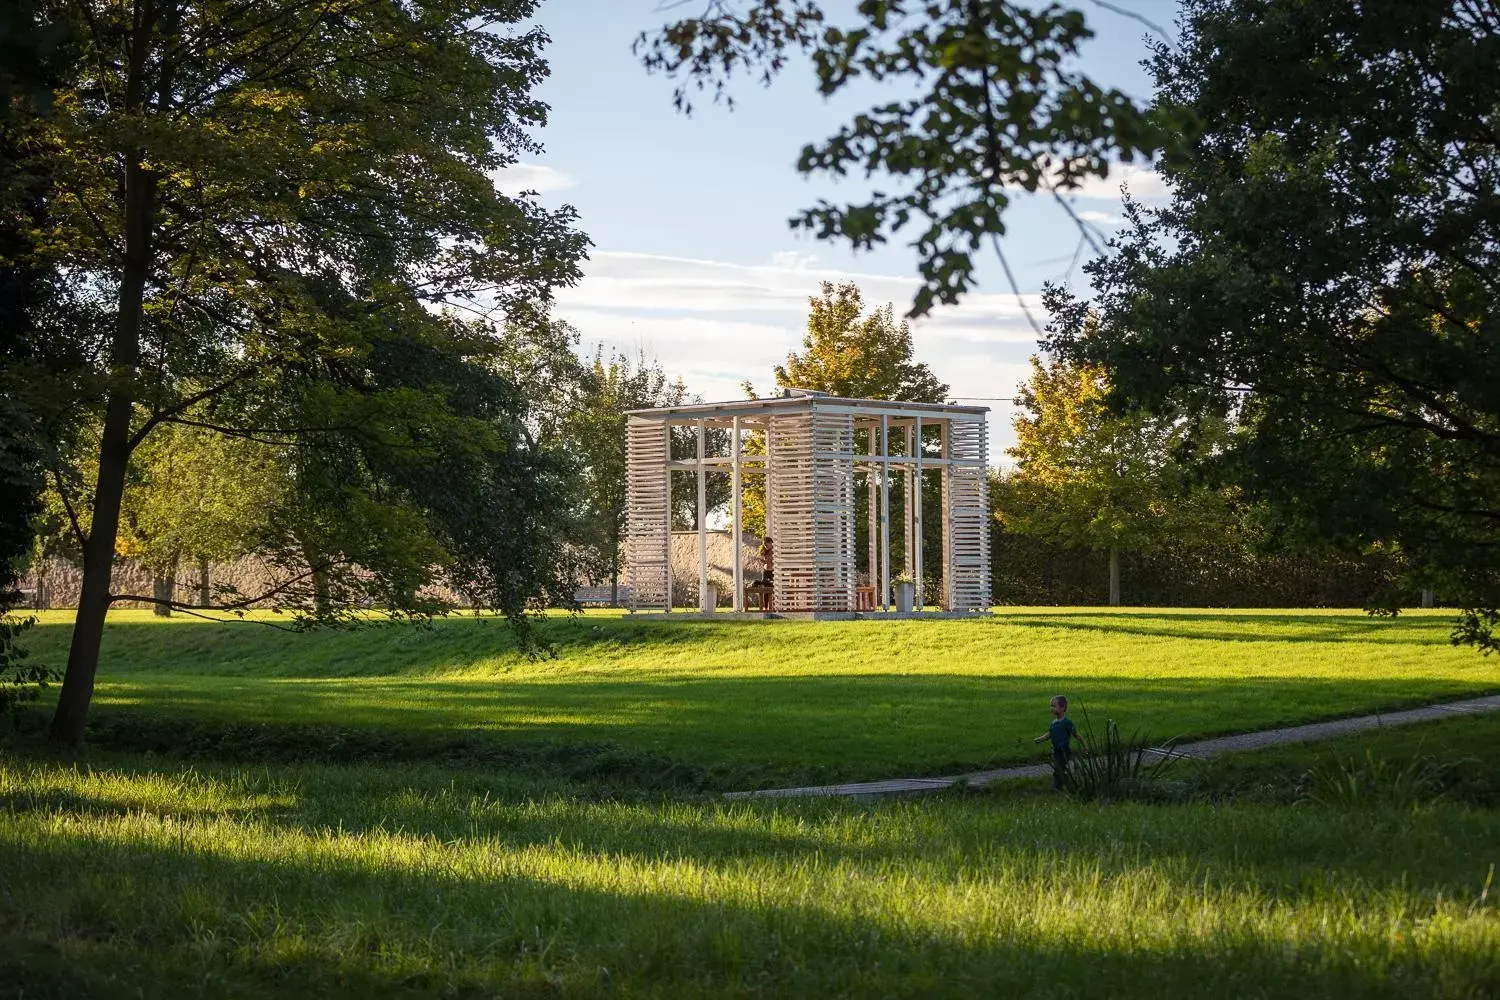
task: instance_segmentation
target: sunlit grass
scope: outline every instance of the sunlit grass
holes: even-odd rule
[[[1006,609],[989,621],[853,622],[644,622],[605,612],[551,620],[544,629],[557,657],[535,661],[518,653],[505,623],[493,618],[444,620],[430,629],[396,626],[342,634],[291,634],[251,623],[217,625],[117,611],[106,636],[97,703],[104,712],[129,710],[229,723],[356,727],[439,738],[462,732],[504,743],[544,741],[609,744],[719,770],[729,780],[766,782],[952,771],[1034,759],[1030,738],[1045,724],[1049,697],[1060,692],[1097,717],[1111,715],[1156,737],[1195,737],[1391,708],[1500,689],[1500,665],[1447,642],[1451,616],[1432,612],[1379,620],[1357,612]],[[66,615],[49,612],[35,634],[38,659],[60,663],[68,631]]]
[[[129,984],[153,995],[472,993],[839,995],[1239,995],[1480,996],[1499,983],[1500,916],[1480,895],[1500,842],[1500,815],[1456,809],[1352,814],[1289,807],[1085,806],[1045,799],[979,796],[878,803],[630,804],[528,794],[507,781],[423,768],[291,767],[271,772],[211,767],[180,771],[114,757],[88,768],[39,762],[0,764],[1,980],[26,983],[26,996],[105,994]]]
[[[1375,621],[1359,614],[1063,610],[1014,611],[984,623],[648,623],[599,614],[548,623],[557,658],[531,662],[493,618],[312,636],[116,614],[107,635],[95,739],[159,748],[161,756],[50,750],[23,732],[0,741],[0,985],[34,997],[628,996],[1487,997],[1500,994],[1500,920],[1491,873],[1500,858],[1500,813],[1490,809],[1500,718],[1464,719],[1182,769],[1172,802],[1099,806],[1046,795],[1036,782],[913,800],[726,802],[682,790],[811,774],[872,776],[1024,757],[1054,692],[1159,735],[1190,735],[1321,717],[1500,688],[1496,664],[1446,643],[1447,620],[1434,614]],[[1452,799],[1410,808],[1334,809],[1294,802],[1297,777],[1318,756],[1364,749],[1474,759]],[[59,662],[68,622],[52,614],[39,631],[38,658]],[[705,781],[673,779],[678,762],[717,769]],[[307,755],[348,765],[289,763]]]

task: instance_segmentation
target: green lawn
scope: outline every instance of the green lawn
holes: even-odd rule
[[[402,626],[349,634],[290,634],[255,624],[213,625],[128,611],[111,616],[96,699],[103,719],[143,712],[184,723],[327,727],[395,734],[407,742],[463,739],[515,747],[556,744],[614,748],[699,770],[710,787],[937,773],[1036,759],[1029,738],[1045,726],[1048,698],[1062,692],[1099,721],[1107,714],[1160,738],[1202,736],[1404,706],[1500,689],[1500,665],[1446,642],[1452,616],[1429,612],[1379,620],[1356,612],[1233,612],[1073,609],[1006,610],[989,621],[798,623],[629,621],[614,613],[555,620],[545,629],[559,656],[535,663],[515,654],[505,624],[493,619],[445,620],[428,631]],[[37,632],[38,658],[61,664],[69,626],[65,615],[51,613]]]
[[[551,623],[559,658],[534,664],[514,655],[504,626],[485,620],[327,636],[117,615],[107,637],[94,745],[59,752],[29,734],[46,716],[43,704],[0,741],[0,997],[694,997],[1489,997],[1500,995],[1500,813],[1493,805],[1500,760],[1500,717],[1462,718],[1183,767],[1160,803],[1091,805],[1049,795],[1039,781],[909,800],[724,802],[675,779],[644,781],[649,770],[709,768],[709,786],[814,771],[862,776],[1017,758],[1059,690],[1130,725],[1194,735],[1500,689],[1500,665],[1445,644],[1447,621],[1431,614],[1375,621],[1353,613],[1011,611],[990,622],[808,624],[642,623],[601,616]],[[1299,800],[1307,768],[1365,752],[1398,760],[1433,757],[1454,765],[1439,800],[1340,809]],[[36,655],[58,663],[67,623],[49,615]]]
[[[1500,712],[1443,720],[1440,724],[1422,723],[1366,731],[1312,744],[1296,744],[1222,756],[1202,763],[1184,764],[1178,775],[1191,791],[1249,801],[1288,803],[1304,798],[1311,779],[1339,772],[1340,768],[1357,768],[1370,759],[1385,761],[1399,771],[1426,760],[1442,766],[1441,799],[1488,808],[1500,808]]]
[[[1337,812],[1323,807],[1251,804],[1086,805],[1021,791],[880,802],[600,802],[502,777],[416,766],[195,767],[94,752],[85,763],[0,758],[0,983],[24,988],[24,997],[700,996],[1393,997],[1491,997],[1500,989],[1500,911],[1484,886],[1500,854],[1500,813],[1453,806]]]

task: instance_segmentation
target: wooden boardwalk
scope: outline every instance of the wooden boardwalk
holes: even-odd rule
[[[1204,759],[1222,754],[1288,744],[1317,741],[1385,726],[1398,726],[1465,715],[1500,711],[1500,694],[1388,713],[1382,713],[1208,739],[1173,747],[1170,752],[1190,759]],[[867,797],[929,793],[956,786],[982,787],[997,781],[1045,777],[1051,774],[1051,764],[1038,764],[1003,768],[951,776],[927,778],[899,778],[875,781],[727,793],[725,797],[732,799],[824,797]]]

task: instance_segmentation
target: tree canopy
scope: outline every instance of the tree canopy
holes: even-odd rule
[[[440,607],[422,588],[445,574],[464,579],[474,601],[517,620],[563,589],[567,559],[558,529],[567,465],[533,433],[539,417],[519,372],[508,368],[505,325],[542,331],[552,289],[575,280],[586,243],[569,208],[545,210],[532,197],[498,195],[491,174],[538,148],[529,130],[545,121],[546,107],[530,93],[547,72],[532,0],[251,4],[228,0],[142,0],[125,6],[37,1],[32,24],[77,39],[59,73],[51,111],[22,117],[29,174],[47,185],[27,232],[29,262],[64,278],[83,316],[62,324],[43,306],[30,319],[51,321],[84,362],[76,376],[51,385],[57,405],[93,438],[96,457],[90,477],[56,477],[82,493],[64,499],[91,514],[82,542],[83,592],[53,734],[77,740],[86,718],[127,486],[156,434],[174,426],[271,445],[285,454],[297,497],[271,516],[264,548],[293,571],[281,596],[313,615],[337,615],[368,596],[395,613],[427,613]],[[449,303],[469,309],[482,298],[504,324],[439,311]]]
[[[19,566],[32,550],[31,521],[40,513],[46,456],[52,436],[48,426],[48,404],[38,390],[63,363],[63,351],[49,341],[49,319],[55,322],[69,307],[57,289],[55,270],[34,255],[34,229],[44,216],[47,197],[46,174],[30,153],[50,110],[50,90],[58,80],[67,37],[61,29],[47,30],[37,23],[32,0],[19,0],[0,9],[0,493],[6,500],[0,507],[0,611],[7,607]]]
[[[1081,10],[1058,3],[1035,5],[1007,0],[859,0],[847,25],[835,25],[821,0],[709,0],[705,12],[642,35],[636,44],[646,67],[681,79],[675,98],[679,110],[691,111],[695,91],[727,99],[729,79],[742,72],[769,84],[796,52],[811,57],[820,94],[826,98],[851,87],[890,86],[916,93],[875,104],[823,141],[805,144],[797,161],[798,171],[842,177],[854,171],[884,179],[867,200],[840,205],[823,200],[792,218],[792,227],[865,250],[901,233],[910,233],[922,279],[910,315],[924,315],[937,303],[952,304],[975,285],[975,255],[999,249],[1006,210],[1017,192],[1049,192],[1071,213],[1061,194],[1089,177],[1106,177],[1113,160],[1153,154],[1165,133],[1125,93],[1098,85],[1076,66],[1080,45],[1093,36]]]
[[[1444,599],[1472,609],[1458,635],[1495,650],[1500,592],[1500,331],[1500,128],[1494,97],[1494,67],[1500,64],[1500,10],[1467,0],[1418,4],[1390,0],[1355,5],[1336,0],[1185,0],[1179,42],[1158,44],[1151,62],[1161,111],[1203,123],[1162,168],[1174,191],[1168,206],[1129,208],[1130,225],[1111,254],[1088,266],[1096,287],[1097,327],[1085,324],[1081,305],[1058,293],[1054,347],[1070,359],[1107,366],[1118,403],[1230,416],[1241,430],[1218,464],[1224,476],[1270,502],[1289,525],[1355,550],[1394,545],[1410,569],[1406,587],[1433,586]]]
[[[1066,544],[1110,552],[1110,604],[1120,605],[1119,550],[1146,551],[1168,542],[1190,544],[1212,537],[1226,522],[1226,509],[1219,494],[1190,482],[1176,454],[1183,443],[1184,423],[1172,417],[1141,413],[1113,414],[1105,403],[1109,390],[1108,374],[1099,366],[1075,365],[1055,359],[1045,363],[1034,356],[1031,360],[1031,378],[1017,390],[1020,409],[1013,422],[1018,442],[1006,452],[1018,461],[1015,471],[1003,480],[995,516],[1007,529]]]
[[[852,280],[839,283],[823,281],[818,296],[811,297],[802,353],[790,353],[784,365],[773,366],[775,384],[815,390],[846,397],[943,403],[949,390],[925,364],[915,360],[911,330],[907,321],[896,322],[891,303],[866,313],[862,292]],[[754,397],[754,389],[747,383],[747,391]]]

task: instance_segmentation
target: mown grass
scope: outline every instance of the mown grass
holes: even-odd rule
[[[647,762],[648,771],[672,761],[696,788],[959,771],[1036,758],[1030,739],[1046,722],[1048,698],[1062,692],[1097,717],[1115,716],[1157,738],[1202,736],[1361,713],[1500,689],[1500,666],[1447,642],[1451,616],[1427,612],[1380,620],[1355,612],[1209,612],[1078,609],[1007,609],[989,621],[794,623],[633,621],[608,613],[553,620],[543,629],[558,655],[536,662],[517,653],[505,624],[493,619],[450,619],[427,629],[399,626],[342,634],[289,634],[254,624],[215,625],[125,611],[111,615],[99,679],[100,732],[113,732],[118,747],[155,746],[130,736],[140,729],[178,724],[214,733],[228,727],[257,727],[252,740],[314,744],[330,740],[389,746],[394,757],[451,759],[490,748],[584,747]],[[60,664],[69,629],[66,614],[52,613],[33,634],[38,659]]]
[[[1227,755],[1204,762],[1181,765],[1175,775],[1188,794],[1247,802],[1291,803],[1306,800],[1320,778],[1371,760],[1384,762],[1397,772],[1414,764],[1432,763],[1442,769],[1437,799],[1491,809],[1500,808],[1500,711],[1486,714],[1376,729],[1311,744],[1297,744]]]
[[[119,616],[108,632],[94,745],[59,752],[37,739],[45,705],[0,740],[0,997],[738,996],[1489,997],[1500,994],[1500,816],[1489,797],[1500,769],[1500,717],[1462,718],[1185,766],[1156,802],[1099,805],[1047,794],[1039,781],[909,800],[726,802],[698,791],[818,766],[831,773],[885,774],[899,767],[1006,758],[1009,740],[1037,731],[1055,692],[1159,734],[1199,734],[1396,705],[1496,688],[1494,664],[1445,644],[1446,621],[1433,615],[1378,622],[1355,615],[1049,611],[1015,613],[993,622],[840,625],[639,623],[596,616],[550,624],[558,658],[530,663],[493,620],[326,636]],[[1444,772],[1459,782],[1434,801],[1344,809],[1306,802],[1299,780],[1317,761],[1366,751],[1383,757],[1468,762]],[[42,629],[41,658],[56,658],[66,626],[54,616]]]
[[[0,757],[0,981],[33,996],[735,996],[1488,997],[1500,990],[1500,913],[1484,885],[1500,854],[1500,814],[1455,806],[1355,812],[1269,804],[1088,805],[1020,792],[859,803],[594,802],[514,778],[417,766],[178,767],[155,760],[95,753],[86,761]]]

